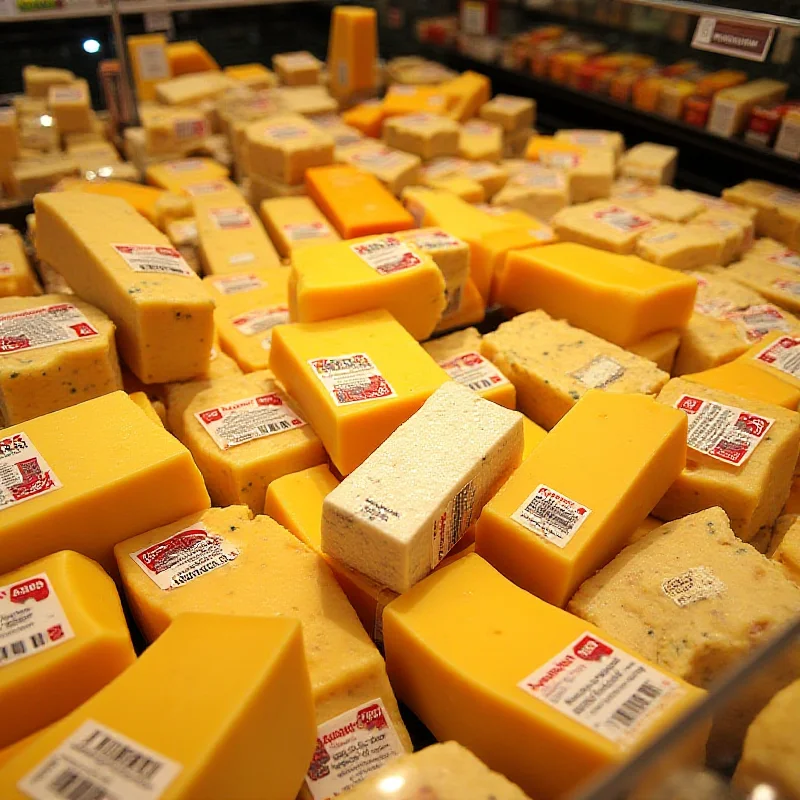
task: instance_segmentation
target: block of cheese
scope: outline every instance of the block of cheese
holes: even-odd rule
[[[649,143],[642,143],[631,148],[621,156],[619,166],[620,176],[634,178],[646,184],[655,185],[663,184],[670,185],[674,183],[677,168],[678,152],[677,148],[664,145]]]
[[[167,52],[167,44],[165,34],[157,33],[126,37],[126,43],[134,77],[137,98],[140,102],[154,100],[156,96],[156,84],[172,77],[172,73]]]
[[[668,330],[653,334],[625,347],[628,351],[655,363],[658,368],[668,373],[672,372],[676,356],[681,340],[683,330]]]
[[[299,197],[308,195],[304,184],[292,186],[255,175],[244,179],[243,188],[250,204],[256,208],[266,199],[288,197]]]
[[[480,324],[484,320],[486,312],[486,304],[473,279],[469,278],[466,282],[460,295],[458,310],[448,311],[446,308],[434,332],[441,333],[467,326]]]
[[[706,126],[709,131],[721,136],[730,137],[742,133],[748,121],[751,110],[757,105],[767,106],[780,102],[785,96],[789,86],[784,82],[768,79],[758,79],[736,86],[725,88],[713,95],[708,121]]]
[[[466,121],[461,128],[458,149],[458,154],[463,158],[475,161],[498,161],[502,158],[503,140],[503,132],[500,126],[493,123],[478,119]]]
[[[201,476],[187,450],[168,433],[154,425],[124,392],[116,392],[2,430],[3,481],[0,487],[0,571],[6,572],[62,549],[74,550],[98,561],[105,569],[114,572],[111,548],[118,541],[178,517],[208,507],[209,501]]]
[[[773,332],[767,334],[740,357],[741,361],[780,379],[794,387],[800,389],[800,334],[785,335],[779,332]]]
[[[628,346],[658,332],[685,327],[692,313],[697,284],[694,278],[646,262],[633,256],[622,256],[573,243],[565,242],[524,250],[515,250],[509,254],[498,285],[497,302],[519,312],[541,309],[554,318],[561,319],[621,346]]]
[[[418,182],[420,158],[416,155],[387,147],[366,138],[348,146],[337,148],[337,161],[349,165],[374,176],[394,195],[398,195],[407,186]]]
[[[342,98],[350,98],[372,93],[378,88],[379,80],[377,61],[379,56],[378,51],[377,15],[375,9],[361,6],[336,6],[332,13],[328,52],[329,85],[333,95]]]
[[[447,115],[463,123],[476,115],[481,107],[491,99],[491,82],[485,75],[471,71],[465,71],[457,77],[440,84],[437,88],[445,94],[449,100],[448,104]]]
[[[613,131],[585,129],[560,129],[554,135],[554,140],[559,141],[564,141],[587,149],[598,148],[610,149],[614,154],[616,161],[624,154],[625,146],[624,138],[621,133]]]
[[[50,87],[57,85],[65,85],[73,83],[76,79],[75,74],[68,70],[64,69],[41,67],[33,65],[26,65],[22,72],[25,94],[31,98],[47,98]]]
[[[538,132],[533,128],[524,128],[513,133],[506,133],[504,137],[504,142],[503,155],[504,159],[515,159],[523,157],[530,141]]]
[[[15,800],[89,792],[99,797],[112,791],[118,797],[158,797],[162,800],[187,800],[194,797],[257,796],[272,800],[295,796],[316,743],[313,706],[300,625],[296,620],[235,617],[216,614],[185,614],[120,677],[63,720],[54,725],[0,769],[0,795]]]
[[[782,567],[786,575],[791,581],[800,587],[800,517],[794,513],[788,513],[778,518],[774,527],[773,535],[768,549],[767,556]]]
[[[734,215],[714,209],[704,211],[691,219],[692,225],[709,225],[722,235],[724,244],[720,261],[722,265],[727,265],[738,258],[744,256],[752,239],[754,226],[752,222],[738,215]]]
[[[452,381],[441,386],[409,420],[400,426],[364,462],[324,499],[322,519],[322,548],[325,553],[398,592],[404,592],[431,572],[443,559],[480,514],[482,508],[521,461],[523,448],[522,416],[479,397],[468,388]],[[435,443],[452,438],[460,442],[456,450],[438,447]],[[412,470],[419,480],[408,480]],[[424,442],[432,443],[429,448],[419,446]]]
[[[145,383],[187,379],[204,371],[208,365],[213,327],[213,306],[198,278],[165,236],[154,228],[125,201],[109,197],[64,192],[38,195],[35,202],[37,221],[37,248],[39,256],[57,269],[80,296],[109,315],[117,327],[117,345],[128,367]]]
[[[635,180],[629,179],[625,181],[619,181],[612,190],[612,198],[639,209],[654,218],[668,222],[682,223],[687,222],[706,210],[704,205],[689,194],[676,190],[670,186],[656,186]]]
[[[88,84],[85,80],[77,80],[71,84],[65,85],[51,86],[48,92],[48,106],[56,126],[62,135],[69,133],[90,131],[92,127],[92,109],[90,100]]]
[[[800,217],[797,213],[798,193],[791,191],[780,185],[758,180],[748,180],[722,191],[724,200],[746,208],[756,209],[755,219],[756,231],[759,236],[771,237],[796,250],[800,249]]]
[[[733,361],[699,372],[681,375],[686,380],[744,398],[772,404],[797,411],[800,404],[800,389],[777,377],[753,366],[740,358]]]
[[[726,274],[744,286],[753,290],[779,306],[794,314],[800,314],[800,276],[797,269],[792,267],[782,266],[775,261],[756,259],[746,259],[733,264],[726,270]]]
[[[325,217],[313,201],[305,196],[265,199],[260,205],[261,218],[280,255],[285,258],[289,258],[294,250],[310,245],[327,244],[339,241],[339,236],[332,228]]]
[[[211,100],[236,86],[235,80],[214,69],[204,72],[193,73],[172,78],[158,83],[155,90],[157,100],[162,104],[170,106],[193,106],[205,100]]]
[[[388,672],[399,696],[440,741],[455,739],[488,765],[520,785],[532,797],[552,798],[568,796],[592,774],[625,760],[703,697],[703,693],[618,645],[602,631],[514,586],[475,553],[443,568],[388,605],[384,613],[384,632]],[[604,664],[618,663],[621,680],[603,684]],[[584,689],[585,702],[575,706],[569,702],[569,688]],[[693,753],[702,757],[704,738],[692,737]],[[536,741],[536,756],[531,756],[530,743]],[[589,696],[588,686],[598,692]]]
[[[344,122],[360,131],[365,135],[375,138],[380,138],[385,116],[382,100],[369,100],[343,112],[342,117]]]
[[[52,294],[34,298],[12,297],[0,299],[0,427],[7,427],[121,389],[122,384],[114,336],[114,325],[105,314],[73,295]]]
[[[304,115],[315,115],[329,113],[336,113],[338,109],[338,103],[323,86],[296,86],[292,87],[282,86],[274,91],[277,101],[287,112]]]
[[[425,160],[443,156],[454,156],[458,154],[460,129],[455,121],[437,114],[425,113],[417,113],[388,119],[383,128],[383,135],[387,146],[414,154]]]
[[[329,114],[311,115],[307,118],[316,125],[331,135],[337,148],[360,141],[363,137],[363,134],[355,128],[345,123],[342,117],[337,114],[331,113]]]
[[[190,185],[211,183],[229,178],[229,169],[209,158],[193,157],[151,164],[147,169],[146,176],[148,183],[178,194],[185,193],[186,187]]]
[[[138,212],[154,225],[158,226],[159,216],[158,202],[166,192],[152,187],[138,185],[125,181],[106,180],[100,181],[70,180],[62,182],[59,186],[63,191],[77,191],[105,196],[117,197],[126,201]]]
[[[80,175],[80,168],[77,162],[72,156],[53,153],[30,159],[22,159],[12,163],[10,173],[11,196],[30,203],[37,194],[51,191],[58,182],[65,178],[76,177]]]
[[[60,719],[85,701],[135,661],[135,655],[122,608],[114,583],[96,563],[73,551],[60,551],[0,576],[0,610],[4,624],[0,628],[0,699],[7,723],[0,732],[0,748],[4,748]]]
[[[564,241],[570,241],[621,254],[634,254],[638,239],[644,234],[656,228],[657,222],[637,209],[613,201],[597,200],[595,201],[561,209],[552,217],[551,222],[558,237]]]
[[[444,93],[440,87],[415,86],[394,84],[390,86],[383,101],[382,108],[383,119],[417,113],[431,113],[445,115],[452,104],[452,100],[450,96]]]
[[[247,508],[235,506],[191,516],[120,544],[116,551],[125,590],[138,623],[149,641],[168,633],[184,613],[211,610],[225,614],[232,622],[244,617],[295,617],[301,624],[318,730],[317,753],[306,757],[307,783],[303,798],[326,797],[347,764],[361,777],[412,748],[386,674],[384,662],[322,558],[267,516],[253,517]],[[338,765],[348,747],[365,747],[377,726],[385,734],[383,750]],[[355,737],[343,742],[336,741],[355,730]],[[360,720],[370,717],[373,728]],[[263,788],[246,796],[258,797]]]
[[[487,199],[485,191],[481,184],[474,180],[462,175],[455,174],[440,178],[433,178],[423,179],[423,184],[431,188],[448,192],[469,203],[482,203]]]
[[[530,98],[513,96],[504,94],[497,94],[490,100],[482,105],[479,110],[479,116],[483,119],[501,126],[506,133],[514,133],[520,130],[533,127],[536,119],[536,101]]]
[[[334,464],[342,475],[349,474],[401,424],[417,411],[432,393],[450,378],[387,311],[377,310],[339,319],[313,323],[297,323],[277,327],[273,332],[270,366],[279,381],[297,401],[305,417],[320,437]]]
[[[567,178],[563,171],[545,167],[531,166],[512,175],[506,184],[492,199],[492,205],[522,210],[538,220],[547,222],[559,211],[570,204],[570,196]]]
[[[224,74],[243,84],[254,91],[265,90],[273,88],[277,85],[278,80],[276,74],[260,63],[249,63],[229,66],[224,68]]]
[[[643,232],[636,241],[635,251],[638,256],[653,263],[675,270],[690,270],[705,266],[721,264],[723,260],[725,247],[725,239],[720,231],[711,226],[690,224],[683,225],[675,223],[659,223],[652,228]]]
[[[198,108],[182,108],[157,107],[142,111],[141,118],[148,153],[155,155],[164,154],[168,155],[185,152],[201,145],[204,139],[211,134],[211,127],[205,114]]]
[[[308,51],[298,51],[286,53],[277,54],[272,57],[272,66],[282,84],[288,86],[303,86],[316,85],[320,83],[320,75],[322,63]]]
[[[777,406],[745,398],[676,377],[666,385],[657,398],[660,403],[684,411],[689,421],[687,466],[664,495],[653,512],[654,516],[669,522],[716,504],[724,509],[737,536],[744,541],[750,541],[760,528],[774,523],[789,495],[800,443],[800,414]]]
[[[484,509],[476,529],[476,551],[518,586],[557,606],[564,606],[580,584],[617,554],[679,474],[685,462],[687,420],[677,409],[666,409],[650,397],[590,390],[547,436]]]
[[[310,323],[334,319],[376,309],[386,309],[419,342],[429,337],[439,321],[446,306],[444,277],[432,258],[410,244],[390,235],[386,235],[317,246],[296,252],[293,257],[289,282],[289,308],[292,321]]]
[[[563,139],[558,140],[550,136],[534,136],[530,141],[525,152],[525,158],[530,161],[539,162],[543,166],[563,169],[574,166],[582,155],[587,152],[587,148]]]
[[[0,297],[16,297],[39,295],[42,291],[35,274],[28,261],[23,242],[18,232],[10,226],[2,225],[0,229]]]
[[[77,162],[83,175],[88,179],[93,180],[97,178],[108,177],[114,175],[117,168],[121,163],[118,152],[114,146],[107,142],[90,142],[88,143],[68,146],[67,151]]]
[[[609,197],[616,172],[616,165],[613,151],[607,148],[587,148],[585,153],[579,156],[574,164],[566,168],[566,172],[569,188],[572,203],[582,203]]]
[[[195,40],[172,42],[167,45],[167,54],[173,76],[219,70],[219,66],[207,50]]]
[[[780,568],[734,536],[722,509],[711,508],[660,527],[623,551],[614,561],[584,584],[570,603],[568,610],[603,629],[645,657],[697,687],[708,688],[757,647],[776,635],[783,626],[796,619],[800,590],[784,577]],[[716,713],[708,753],[712,764],[731,763],[737,756],[748,724],[774,693],[795,678],[800,660],[795,649],[789,663],[779,658],[773,668],[764,669]]]
[[[459,172],[468,179],[475,181],[482,186],[487,199],[493,198],[506,184],[510,176],[509,170],[499,164],[488,161],[477,161],[475,162],[466,162]]]
[[[165,428],[166,411],[163,402],[157,399],[151,400],[146,393],[141,391],[129,393],[130,398],[151,420],[155,424]]]
[[[542,310],[521,314],[502,324],[495,331],[484,336],[481,345],[481,353],[496,365],[515,386],[517,393],[517,408],[535,422],[549,431],[591,387],[617,393],[657,394],[670,377],[651,362],[561,320],[553,320]]]

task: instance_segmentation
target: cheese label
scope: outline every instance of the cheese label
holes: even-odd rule
[[[232,295],[261,289],[266,287],[267,283],[253,273],[245,274],[225,276],[213,279],[213,285],[219,292],[225,295]]]
[[[200,171],[204,169],[204,165],[202,161],[198,159],[184,159],[170,162],[166,162],[162,165],[168,172],[179,173],[191,172],[196,171]]]
[[[250,310],[233,318],[232,323],[239,332],[246,336],[252,336],[262,333],[267,332],[261,343],[263,348],[268,351],[271,347],[271,329],[278,325],[289,323],[289,310],[287,306],[278,305]]]
[[[80,87],[62,86],[51,87],[49,101],[51,103],[74,103],[82,101],[87,97]]]
[[[394,151],[387,148],[377,148],[370,146],[359,151],[353,153],[349,155],[349,159],[354,165],[374,169],[386,169],[401,168],[409,164],[410,159],[408,154],[398,151]]]
[[[61,488],[62,484],[51,468],[37,450],[27,435],[22,432],[0,439],[0,511]]]
[[[617,380],[624,375],[625,369],[622,365],[614,359],[607,356],[600,355],[595,357],[580,369],[568,374],[590,388],[604,388]]]
[[[629,743],[669,705],[683,693],[676,681],[594,634],[587,632],[518,684],[520,689],[613,742]]]
[[[217,228],[224,231],[246,229],[252,228],[253,224],[249,210],[245,207],[226,207],[209,209],[209,218],[213,221]]]
[[[462,127],[462,132],[471,135],[476,135],[483,136],[492,134],[497,130],[496,126],[484,121],[472,119],[466,122]]]
[[[69,640],[75,635],[53,586],[46,573],[41,573],[15,583],[0,587],[0,669],[19,660],[44,652]]]
[[[184,187],[190,196],[205,196],[224,192],[228,190],[228,184],[222,181],[208,181],[189,185]]]
[[[539,170],[526,170],[511,178],[509,183],[514,186],[518,186],[534,188],[540,188],[563,189],[566,185],[564,174],[548,169],[541,169]]]
[[[458,247],[463,245],[462,241],[441,230],[423,231],[413,236],[410,240],[416,247],[426,251],[432,251],[452,247]]]
[[[591,509],[569,498],[544,484],[540,484],[510,517],[525,528],[563,549],[575,535],[591,513]]]
[[[210,531],[201,521],[191,526],[165,539],[140,550],[129,554],[134,563],[162,590],[167,591],[178,588],[236,559],[240,551],[219,535]]]
[[[13,274],[14,270],[14,266],[12,262],[4,261],[0,263],[0,276]]]
[[[277,393],[272,393],[248,398],[195,413],[195,417],[221,450],[226,450],[245,443],[305,426],[307,423],[288,406],[283,396]]]
[[[800,296],[800,281],[793,281],[781,279],[773,281],[772,286],[779,290],[795,296]]]
[[[735,322],[745,340],[749,342],[754,342],[758,341],[771,331],[778,331],[787,332],[791,330],[791,326],[787,318],[781,310],[772,304],[763,304],[740,310],[733,310],[726,313],[725,317]]]
[[[182,120],[175,120],[173,128],[176,140],[183,140],[199,138],[203,138],[209,135],[209,128],[205,119],[186,119]]]
[[[646,237],[643,241],[648,245],[658,245],[667,243],[676,239],[678,235],[677,232],[671,231]]]
[[[282,141],[286,141],[308,137],[310,134],[309,130],[301,126],[285,123],[276,123],[264,127],[263,132],[265,136]]]
[[[0,355],[47,347],[67,342],[96,337],[98,333],[81,311],[72,304],[64,303],[0,314]]]
[[[314,800],[328,800],[352,788],[393,759],[405,753],[382,700],[377,698],[349,710],[318,727],[316,748],[306,776],[306,784]]]
[[[308,361],[309,366],[328,392],[337,406],[388,398],[397,396],[396,392],[367,355],[362,352],[332,357],[312,359]]]
[[[447,555],[454,546],[458,543],[472,523],[476,492],[475,483],[472,479],[452,498],[448,502],[444,510],[438,519],[434,521],[433,529],[431,559],[431,569],[435,568]]]
[[[800,269],[800,253],[790,250],[786,250],[782,252],[773,254],[768,257],[767,260],[776,264],[796,269]]]
[[[581,159],[578,154],[565,152],[544,152],[539,154],[539,160],[546,166],[558,169],[568,169],[573,168],[579,165]]]
[[[191,277],[197,276],[182,257],[179,251],[171,247],[145,244],[111,244],[112,248],[116,251],[132,270],[138,272]]]
[[[351,250],[372,269],[381,275],[387,275],[421,265],[422,262],[418,255],[411,251],[407,245],[394,236],[384,236],[349,246]]]
[[[439,363],[452,379],[475,392],[480,392],[491,388],[509,383],[508,379],[489,361],[477,352],[469,351],[458,355]]]
[[[136,800],[159,800],[183,769],[182,765],[143,745],[119,732],[92,720],[86,720],[40,763],[19,781],[17,788],[33,800]]]
[[[675,402],[674,407],[685,412],[689,420],[687,444],[692,449],[723,462],[739,466],[743,465],[774,423],[772,419],[749,413],[742,409],[687,395],[683,395]]]
[[[162,43],[154,43],[150,44],[140,44],[135,50],[133,55],[138,65],[139,78],[143,81],[150,81],[165,80],[171,77],[171,71],[166,53],[166,46]]]
[[[753,357],[754,359],[800,379],[800,338],[791,336],[785,336],[773,342]]]
[[[726,591],[727,587],[710,569],[704,566],[691,568],[671,578],[664,580],[661,585],[662,590],[666,596],[681,608],[691,605],[702,600],[717,597]]]
[[[453,158],[442,158],[429,165],[422,167],[420,172],[423,177],[427,179],[435,179],[451,175],[461,169],[465,166],[465,162],[459,159]]]
[[[302,223],[288,223],[283,225],[282,229],[287,239],[292,242],[301,241],[306,241],[318,238],[324,238],[330,236],[332,232],[330,228],[325,222],[319,221],[313,221]]]
[[[640,232],[650,227],[652,223],[649,219],[645,217],[620,207],[612,205],[606,208],[594,212],[593,217],[602,223],[624,233]]]

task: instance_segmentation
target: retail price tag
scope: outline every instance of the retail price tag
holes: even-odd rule
[[[776,27],[709,16],[701,16],[698,21],[691,44],[694,49],[724,54],[748,60],[761,62],[765,61],[775,34]]]

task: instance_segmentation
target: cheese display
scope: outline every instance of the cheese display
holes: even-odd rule
[[[315,85],[319,83],[321,65],[320,61],[307,51],[299,51],[288,53],[283,53],[273,56],[272,65],[281,83],[287,86],[298,86]]]
[[[678,151],[674,147],[650,143],[643,143],[635,146],[621,156],[620,163],[620,174],[624,177],[633,178],[650,185],[673,184],[677,167]]]
[[[260,205],[260,214],[266,228],[280,255],[285,258],[289,258],[294,250],[310,245],[327,244],[338,241],[339,237],[314,202],[305,196],[265,199]]]
[[[635,248],[636,254],[644,259],[665,267],[676,270],[690,270],[710,265],[717,265],[723,262],[726,243],[723,234],[713,226],[692,224],[680,225],[673,223],[662,223],[649,230],[645,231],[638,237]]]
[[[41,287],[34,272],[29,263],[21,238],[17,232],[9,226],[0,226],[0,298],[29,296],[41,294]]]
[[[535,124],[536,104],[534,99],[501,94],[497,94],[489,101],[483,104],[479,110],[479,116],[483,119],[501,126],[506,133],[513,133],[523,129],[531,128]]]
[[[637,209],[615,202],[598,200],[562,209],[551,218],[551,224],[561,240],[574,242],[620,254],[632,254],[636,251],[638,239],[656,226],[655,220]]]
[[[458,153],[460,129],[456,122],[440,115],[428,113],[418,113],[388,119],[383,128],[384,138],[388,146],[414,154],[425,160],[443,156],[454,156]]]
[[[199,184],[212,184],[219,181],[223,181],[229,177],[229,169],[209,158],[192,157],[190,158],[165,161],[148,166],[146,175],[148,183],[166,190],[179,194],[185,193],[187,186]]]
[[[800,587],[800,517],[792,512],[779,517],[776,522],[768,550],[767,555],[770,559],[781,565],[787,577]]]

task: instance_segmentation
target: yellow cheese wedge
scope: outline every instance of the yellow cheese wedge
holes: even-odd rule
[[[737,359],[729,363],[700,372],[682,375],[684,379],[740,397],[781,406],[796,412],[800,403],[800,389],[776,376],[758,368],[741,359]]]
[[[485,319],[486,304],[474,281],[470,277],[464,285],[461,295],[458,310],[444,312],[440,321],[436,326],[435,333],[440,333],[480,323]]]
[[[0,748],[4,748],[60,719],[84,702],[135,661],[135,655],[120,601],[114,583],[96,563],[74,552],[60,551],[0,577],[0,613],[3,623],[0,633],[0,700],[6,722],[0,733]]]
[[[378,83],[376,63],[378,58],[377,34],[377,15],[375,9],[361,6],[336,6],[332,13],[328,53],[329,85],[331,92],[335,97],[346,98],[376,90]]]
[[[204,47],[195,40],[187,40],[183,41],[172,42],[167,45],[167,55],[173,76],[210,71],[219,70],[218,64]]]
[[[310,323],[339,318],[370,310],[385,309],[418,341],[429,337],[439,321],[446,306],[444,277],[432,258],[411,244],[390,235],[345,241],[298,251],[293,255],[289,285],[290,318],[294,321]]]
[[[382,101],[372,100],[360,104],[343,112],[342,117],[344,122],[360,131],[365,135],[375,138],[379,138],[385,117]]]
[[[322,65],[320,61],[308,51],[298,51],[277,54],[272,57],[272,65],[281,83],[286,86],[313,86],[318,84]]]
[[[437,88],[449,98],[451,104],[446,114],[457,121],[464,122],[477,114],[481,106],[488,102],[491,96],[491,82],[485,75],[471,71],[466,71],[457,77],[443,83]]]
[[[254,91],[271,89],[277,86],[278,80],[276,75],[270,69],[259,63],[250,63],[228,66],[223,69],[224,74],[243,84]]]
[[[93,558],[112,573],[115,569],[110,548],[118,541],[209,505],[202,479],[187,450],[169,434],[155,426],[126,394],[120,391],[2,430],[0,458],[4,474],[0,489],[0,572],[6,572],[62,549],[71,549]]]
[[[41,287],[28,261],[20,235],[10,226],[0,226],[0,297],[17,296],[28,296],[41,294]]]
[[[156,424],[162,427],[165,427],[166,412],[163,402],[159,400],[151,400],[145,392],[133,392],[129,394],[130,399]]]
[[[282,257],[289,258],[294,250],[310,245],[329,244],[338,241],[339,237],[315,203],[309,197],[285,197],[264,200],[260,206],[261,218],[274,244]]]
[[[187,379],[204,371],[208,366],[213,328],[213,305],[199,280],[165,236],[154,228],[121,199],[66,192],[41,194],[36,197],[38,255],[58,270],[80,296],[109,315],[117,328],[117,345],[128,367],[145,383]]]
[[[13,800],[52,794],[52,789],[89,791],[99,796],[112,790],[118,797],[151,796],[166,800],[184,800],[201,797],[259,797],[268,800],[283,800],[297,793],[315,743],[313,707],[300,626],[296,620],[225,616],[218,614],[185,614],[119,678],[59,723],[50,728],[0,770],[0,796]]]
[[[379,310],[319,323],[297,323],[277,327],[273,332],[270,366],[277,378],[297,401],[303,414],[320,437],[334,464],[343,475],[349,474],[401,424],[409,418],[448,377],[388,312]]]
[[[63,181],[60,187],[65,191],[71,192],[77,191],[105,196],[117,197],[126,201],[151,223],[157,226],[159,222],[159,201],[163,200],[164,191],[152,187],[138,185],[127,181],[115,180],[92,181],[73,179]]]
[[[429,113],[445,115],[452,104],[452,98],[443,92],[440,87],[435,87],[404,85],[395,84],[390,86],[383,101],[382,108],[383,117],[386,118],[417,113]]]
[[[221,164],[209,158],[192,157],[191,158],[166,161],[149,165],[146,172],[147,182],[155,186],[177,193],[182,193],[187,185],[208,183],[216,181],[223,181],[229,177],[229,170]]]
[[[438,571],[389,604],[384,613],[384,633],[388,671],[399,696],[440,741],[452,739],[465,746],[489,766],[507,776],[533,797],[552,798],[569,796],[588,777],[628,758],[703,697],[703,693],[622,648],[598,629],[512,585],[479,556],[472,553]],[[592,685],[597,691],[582,704],[568,705],[564,697],[568,687],[576,690]],[[621,678],[610,687],[599,676],[607,657],[619,666]],[[704,752],[704,731],[685,744],[699,760]],[[536,753],[531,754],[530,743],[536,741]]]

